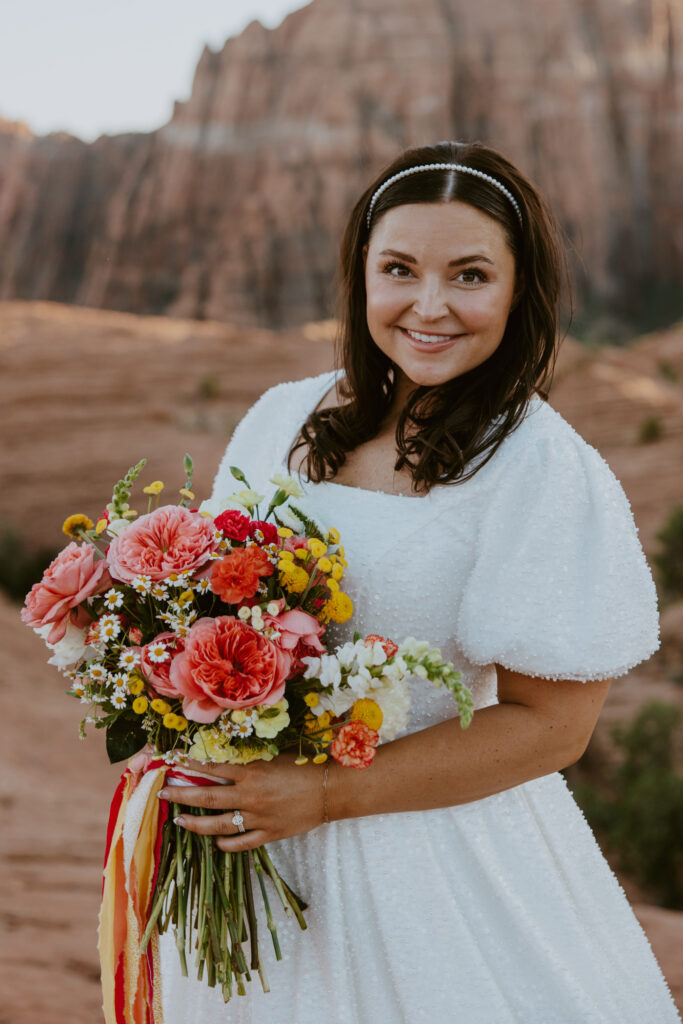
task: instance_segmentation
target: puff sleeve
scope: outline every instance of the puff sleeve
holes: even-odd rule
[[[659,626],[656,590],[626,495],[608,464],[549,406],[539,421],[550,427],[515,439],[481,515],[474,556],[457,615],[457,634],[465,656],[476,665],[496,663],[530,676],[584,681],[620,677],[659,648]]]

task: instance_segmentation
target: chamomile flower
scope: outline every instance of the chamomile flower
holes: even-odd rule
[[[110,640],[115,638],[121,633],[121,627],[118,615],[105,615],[99,621],[98,628],[100,640],[106,643]]]
[[[108,680],[109,684],[114,686],[118,690],[125,692],[127,691],[128,676],[124,673],[111,673]]]
[[[130,670],[140,663],[140,654],[132,649],[124,649],[120,654],[118,663],[119,667]]]
[[[105,607],[113,611],[120,607],[123,603],[123,594],[114,589],[111,589],[105,593],[104,598]]]
[[[190,581],[190,575],[187,573],[171,573],[166,579],[165,581],[168,586],[175,588],[181,588],[186,589]]]
[[[152,581],[150,577],[145,575],[138,575],[133,578],[131,585],[134,590],[139,594],[145,594],[149,593],[152,587]]]
[[[115,709],[121,709],[126,707],[127,701],[127,696],[124,690],[117,689],[110,695],[110,700]]]
[[[195,584],[195,588],[196,592],[203,594],[209,590],[210,585],[210,581],[207,579],[202,579]]]
[[[85,684],[81,678],[74,680],[74,681],[71,689],[75,696],[80,697],[84,696],[86,689]]]
[[[236,723],[234,726],[234,735],[238,737],[245,738],[251,735],[254,730],[254,723],[248,719],[240,723]]]
[[[150,644],[147,649],[147,654],[150,660],[155,663],[160,663],[169,659],[169,653],[164,643],[159,641],[155,641]]]
[[[169,593],[168,588],[163,582],[155,582],[151,587],[149,592],[154,599],[159,600],[163,600],[167,598]]]

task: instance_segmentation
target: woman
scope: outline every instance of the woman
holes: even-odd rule
[[[239,851],[267,841],[282,873],[309,903],[307,933],[288,923],[280,928],[285,960],[267,965],[273,992],[264,996],[257,982],[226,1008],[218,991],[180,975],[172,935],[161,938],[165,1022],[289,1024],[449,1023],[478,1024],[639,1024],[680,1020],[649,944],[559,771],[582,757],[611,683],[658,648],[657,598],[625,495],[608,466],[543,399],[555,356],[563,257],[554,220],[533,185],[503,157],[481,144],[448,143],[404,152],[362,195],[351,214],[342,246],[343,312],[339,371],[269,389],[236,429],[216,479],[214,497],[227,497],[233,489],[229,465],[240,465],[254,488],[269,491],[268,477],[287,466],[304,476],[308,507],[321,521],[339,528],[350,565],[344,581],[357,609],[351,624],[331,627],[328,637],[338,643],[354,628],[401,638],[412,633],[439,645],[472,689],[477,709],[469,729],[462,730],[453,699],[415,679],[411,733],[380,747],[371,769],[356,772],[332,763],[323,788],[321,770],[283,756],[273,762],[206,769],[235,786],[163,790],[163,798],[226,810],[217,816],[180,818],[183,826],[214,834],[221,849]],[[243,835],[232,822],[235,808],[243,813]]]

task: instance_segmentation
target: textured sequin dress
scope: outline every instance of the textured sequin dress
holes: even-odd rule
[[[444,809],[379,815],[333,823],[269,847],[282,873],[309,904],[307,933],[282,918],[277,924],[285,959],[277,964],[262,929],[272,992],[264,996],[257,978],[246,997],[235,997],[226,1008],[219,991],[180,975],[172,934],[161,940],[165,1024],[505,1024],[670,1024],[681,1020],[646,937],[560,773],[554,773],[476,801]],[[523,421],[488,464],[464,485],[436,487],[425,497],[392,495],[331,483],[307,484],[307,506],[322,522],[339,528],[349,564],[344,580],[355,605],[354,627],[399,638],[411,634],[429,640],[460,668],[479,708],[496,703],[495,662],[530,675],[585,681],[622,675],[658,648],[656,593],[625,495],[605,461],[550,406],[534,398]],[[334,382],[334,372],[268,389],[238,426],[217,475],[213,494],[223,497],[237,489],[228,466],[240,465],[253,488],[270,495],[269,475],[279,471],[298,428]],[[458,713],[452,698],[415,679],[411,730],[423,729]],[[333,626],[335,643],[348,638],[352,623]]]

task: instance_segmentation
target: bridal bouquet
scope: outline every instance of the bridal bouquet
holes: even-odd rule
[[[277,474],[270,478],[276,488],[261,518],[263,496],[253,491],[239,467],[230,468],[242,488],[222,502],[209,501],[192,510],[192,460],[185,456],[185,482],[177,504],[159,506],[160,480],[143,487],[149,506],[143,515],[129,507],[132,489],[146,462],[142,460],[115,486],[112,499],[96,523],[80,513],[67,518],[63,530],[72,539],[27,596],[21,617],[45,639],[53,663],[69,680],[69,693],[87,706],[80,735],[89,723],[106,730],[107,751],[112,762],[132,757],[113,799],[107,838],[100,933],[105,1019],[147,1021],[158,998],[158,934],[173,926],[183,974],[193,953],[198,976],[221,986],[226,1001],[258,972],[265,991],[269,989],[259,946],[254,881],[258,887],[277,959],[281,954],[268,888],[269,883],[285,913],[305,928],[304,903],[278,873],[265,847],[233,854],[218,850],[209,838],[172,824],[182,808],[154,798],[167,779],[205,785],[217,782],[189,769],[187,761],[244,763],[272,759],[284,750],[296,752],[296,764],[324,764],[329,757],[359,770],[370,766],[380,741],[391,740],[407,727],[410,706],[408,679],[414,675],[453,692],[464,729],[473,714],[472,696],[456,670],[429,643],[409,637],[398,644],[377,634],[361,635],[329,652],[324,642],[328,623],[349,621],[354,605],[340,585],[348,562],[337,529],[323,527],[291,500],[306,497],[294,479]],[[125,813],[134,799],[136,808],[133,826]],[[184,814],[211,812],[184,807]]]

